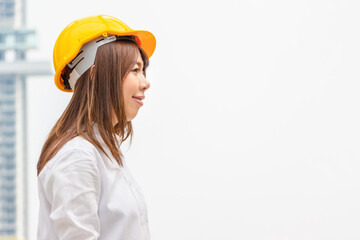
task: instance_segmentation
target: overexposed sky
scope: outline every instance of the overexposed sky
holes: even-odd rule
[[[153,240],[196,240],[250,240],[359,239],[360,163],[360,111],[359,81],[360,51],[359,16],[360,2],[347,0],[251,1],[230,0],[216,1],[167,1],[163,0],[113,1],[52,1],[28,0],[28,26],[38,30],[39,49],[30,53],[29,59],[51,61],[53,45],[60,31],[74,19],[96,14],[107,14],[119,18],[133,28],[152,31],[157,39],[157,48],[150,62],[148,78],[151,83],[144,105],[134,122],[135,134],[132,146],[125,153],[133,173],[143,189],[149,209],[149,219]],[[35,167],[37,158],[47,134],[64,109],[71,95],[57,90],[53,82],[53,76],[45,77],[32,77],[28,82],[28,114],[29,170],[31,235],[35,238],[37,219],[37,200]]]

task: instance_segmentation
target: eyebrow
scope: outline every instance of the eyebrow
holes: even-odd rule
[[[143,64],[142,63],[138,61],[136,64],[141,68],[143,67]]]

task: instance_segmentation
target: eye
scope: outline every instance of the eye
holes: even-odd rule
[[[139,71],[140,73],[140,68],[136,68],[131,71],[138,73]]]

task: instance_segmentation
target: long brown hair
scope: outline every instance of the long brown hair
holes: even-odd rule
[[[92,126],[96,122],[101,137],[115,159],[121,166],[123,157],[119,148],[121,143],[129,137],[131,139],[133,132],[131,121],[128,121],[125,115],[124,102],[122,90],[122,83],[125,78],[137,61],[138,48],[144,63],[144,74],[149,62],[145,52],[134,43],[129,41],[117,41],[102,46],[98,48],[93,68],[86,71],[77,81],[73,95],[67,107],[50,132],[48,137],[43,146],[37,165],[37,174],[39,174],[49,160],[53,158],[58,151],[70,140],[77,136],[81,136],[96,146],[107,155],[105,151],[95,136]],[[113,111],[116,116],[118,123],[113,127],[112,115]],[[116,136],[120,137],[121,142],[118,142]]]

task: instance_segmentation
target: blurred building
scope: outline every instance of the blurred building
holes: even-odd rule
[[[26,78],[30,75],[39,75],[50,74],[50,65],[46,62],[27,62],[26,55],[28,50],[36,48],[36,31],[25,28],[26,13],[25,0],[0,0],[0,240],[28,239],[27,199],[26,148]]]

